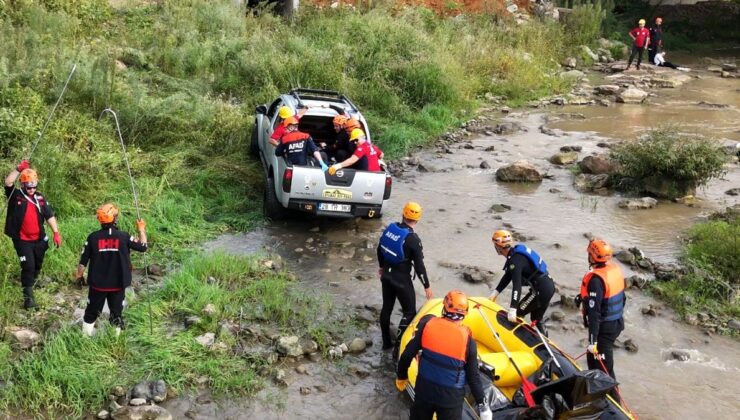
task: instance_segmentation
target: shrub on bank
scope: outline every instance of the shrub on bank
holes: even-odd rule
[[[694,135],[683,134],[671,128],[659,128],[640,138],[622,143],[611,150],[611,155],[619,164],[618,176],[629,179],[631,184],[658,197],[673,198],[693,194],[696,188],[706,184],[709,180],[721,176],[724,172],[723,166],[727,159],[724,153],[713,140]]]

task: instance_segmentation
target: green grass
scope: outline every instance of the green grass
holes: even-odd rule
[[[255,371],[266,364],[255,355],[239,356],[234,351],[236,343],[249,346],[252,340],[220,332],[220,322],[227,320],[236,325],[251,325],[251,319],[264,319],[263,323],[286,333],[298,334],[325,343],[351,329],[353,321],[344,311],[333,306],[327,298],[296,289],[292,275],[267,269],[258,258],[215,254],[194,256],[178,271],[167,277],[161,289],[152,292],[153,334],[149,331],[148,304],[146,298],[135,298],[125,315],[128,328],[122,337],[116,338],[109,327],[104,328],[92,339],[85,338],[78,327],[65,327],[47,338],[42,348],[20,358],[10,357],[7,345],[0,343],[0,361],[4,361],[0,378],[9,385],[0,391],[0,407],[3,411],[20,409],[29,414],[56,417],[63,415],[78,417],[102,407],[111,388],[117,385],[129,386],[143,379],[163,379],[179,391],[195,385],[197,378],[208,377],[208,385],[216,394],[250,395],[261,386],[262,380]],[[196,343],[194,338],[205,332],[217,332],[217,340],[227,344],[226,350],[209,350]],[[190,314],[202,315],[202,322],[187,330],[177,327]],[[208,317],[200,314],[208,302],[217,308],[216,316]]]

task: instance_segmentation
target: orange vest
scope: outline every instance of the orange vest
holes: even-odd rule
[[[429,320],[422,331],[421,343],[422,351],[419,366],[419,375],[426,380],[442,386],[460,389],[465,387],[465,367],[468,341],[472,334],[468,327],[441,317],[436,317]]]
[[[310,137],[309,134],[298,131],[294,131],[294,132],[287,133],[282,136],[281,141],[283,144],[288,143],[306,140]]]
[[[581,286],[580,293],[581,299],[585,302],[588,298],[588,285],[594,275],[598,275],[603,281],[605,290],[601,308],[602,321],[609,321],[616,320],[622,317],[625,299],[625,282],[624,277],[618,265],[612,262],[609,262],[603,266],[593,267],[584,277]]]

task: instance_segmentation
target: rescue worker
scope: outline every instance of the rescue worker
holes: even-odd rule
[[[358,144],[350,140],[351,134],[355,129],[362,129],[360,122],[356,119],[345,115],[341,127],[341,131],[338,132],[337,137],[335,158],[337,162],[341,162],[349,158],[355,151]]]
[[[282,137],[280,145],[275,149],[275,156],[285,156],[291,164],[304,166],[309,165],[311,155],[316,159],[324,172],[329,168],[324,162],[327,158],[320,151],[309,134],[302,132],[298,130],[298,119],[295,117],[289,117],[285,120],[286,126],[286,132]]]
[[[299,121],[309,108],[305,107],[301,108],[298,113],[294,113],[292,109],[286,106],[281,106],[278,111],[278,124],[275,128],[273,132],[268,140],[268,142],[274,146],[278,146],[280,143],[283,136],[286,132],[287,125],[286,122],[288,118],[293,117],[298,121]]]
[[[383,158],[383,152],[376,146],[367,141],[365,134],[361,129],[354,129],[350,136],[350,142],[357,142],[357,146],[352,155],[347,159],[333,165],[329,168],[329,174],[334,175],[339,169],[352,167],[351,168],[359,170],[372,171],[381,171],[379,160]]]
[[[380,314],[380,323],[383,345],[383,349],[391,349],[394,345],[390,333],[390,318],[397,298],[401,306],[402,316],[399,322],[397,337],[398,339],[416,314],[416,301],[411,270],[415,271],[414,277],[418,276],[424,288],[426,298],[430,300],[433,296],[424,262],[423,250],[421,240],[414,230],[422,215],[422,208],[417,202],[407,202],[402,210],[402,223],[392,223],[386,228],[381,236],[377,249],[377,257],[379,265],[379,273],[382,289],[383,304]]]
[[[619,265],[612,261],[613,252],[611,246],[603,240],[595,239],[589,242],[587,249],[590,270],[583,278],[579,296],[575,299],[580,303],[584,322],[589,331],[587,353],[587,361],[589,369],[596,369],[603,370],[596,357],[601,358],[609,375],[616,379],[613,367],[613,346],[616,339],[624,328],[623,310],[626,302],[625,287],[625,280]]]
[[[96,210],[96,215],[101,227],[96,231],[89,234],[83,247],[76,273],[76,284],[80,287],[89,283],[88,301],[83,320],[82,330],[88,337],[93,335],[95,322],[102,310],[106,301],[110,310],[110,322],[116,329],[117,336],[125,326],[122,315],[125,289],[131,285],[131,267],[130,250],[141,252],[146,252],[148,248],[144,221],[140,219],[135,222],[139,235],[138,239],[126,232],[119,230],[117,226],[119,211],[114,205],[108,203],[101,206]],[[87,282],[84,277],[85,270],[89,263]]]
[[[497,253],[506,257],[506,261],[503,269],[505,273],[490,296],[491,300],[495,301],[497,297],[511,282],[513,286],[511,301],[507,316],[509,322],[516,322],[517,316],[523,317],[529,313],[531,322],[536,322],[536,325],[544,335],[547,335],[546,327],[542,321],[544,315],[555,292],[554,282],[548,273],[547,265],[541,257],[533,250],[521,244],[514,246],[511,232],[504,230],[496,230],[491,237]],[[521,299],[521,290],[523,285],[527,285],[531,288],[525,297]]]
[[[21,282],[23,293],[23,308],[31,309],[37,306],[34,300],[33,289],[43,264],[46,251],[49,247],[48,243],[49,239],[44,229],[44,220],[53,231],[53,241],[58,249],[62,242],[54,212],[45,197],[37,191],[38,181],[38,176],[35,170],[30,168],[29,160],[23,160],[16,168],[9,173],[5,179],[5,195],[7,199],[7,212],[4,233],[12,239],[13,245],[20,261],[21,271]],[[19,178],[20,188],[15,187],[15,180]]]
[[[461,324],[469,309],[468,301],[466,295],[458,290],[449,291],[443,301],[442,316],[426,315],[418,323],[413,337],[400,357],[397,370],[396,388],[403,393],[408,383],[408,368],[412,360],[421,351],[418,361],[418,372],[414,389],[414,402],[410,411],[410,419],[432,419],[435,413],[438,420],[461,419],[466,383],[467,383],[478,405],[479,416],[483,420],[492,420],[492,414],[485,397],[478,370],[477,345],[469,328]]]
[[[655,20],[654,26],[650,27],[649,30],[650,43],[648,48],[649,63],[654,64],[656,60],[655,59],[656,54],[660,52],[663,48],[662,31],[662,17],[656,17]]]
[[[637,57],[636,67],[639,71],[641,63],[643,51],[650,46],[650,31],[645,26],[645,19],[640,19],[638,23],[638,27],[631,30],[628,35],[634,40],[626,71],[630,69],[633,59]]]

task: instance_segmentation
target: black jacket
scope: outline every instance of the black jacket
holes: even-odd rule
[[[457,389],[438,385],[432,382],[425,381],[421,376],[417,375],[415,390],[416,399],[443,407],[455,407],[461,404],[465,394],[465,389]],[[471,335],[467,347],[465,366],[466,381],[477,403],[480,404],[484,402],[485,396],[478,371],[477,344]],[[410,341],[399,359],[397,371],[397,379],[408,379],[407,371],[412,359],[422,350],[421,343],[424,329],[429,320],[435,317],[434,315],[426,315],[418,322],[414,337]]]
[[[131,285],[131,266],[130,253],[131,249],[141,252],[147,251],[147,245],[136,240],[126,232],[122,231],[111,225],[103,228],[90,234],[84,244],[79,264],[86,267],[89,261],[88,282],[92,288],[104,290],[122,289]]]
[[[385,260],[379,243],[376,250],[379,267],[383,269],[383,279],[402,281],[412,281],[411,272],[412,266],[426,290],[430,285],[424,262],[423,248],[421,240],[411,227],[404,223],[398,223],[401,227],[412,230],[404,240],[404,254],[407,260],[397,265],[392,265]]]
[[[521,291],[523,284],[535,288],[539,285],[537,281],[539,278],[537,268],[527,257],[521,254],[510,252],[506,259],[504,267],[504,274],[495,289],[500,293],[512,282],[513,286],[511,303],[510,307],[514,308],[518,307],[519,300],[521,299]]]
[[[24,194],[21,190],[11,186],[5,186],[5,197],[9,198],[4,233],[14,240],[19,240],[21,228],[26,211],[28,205],[32,205],[26,197],[36,202],[39,206],[34,205],[39,213],[39,230],[41,239],[46,239],[43,221],[54,217],[54,212],[43,195],[37,192],[31,197]]]

